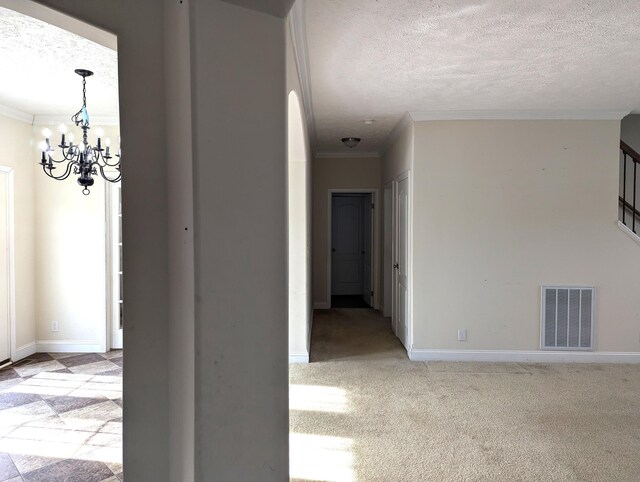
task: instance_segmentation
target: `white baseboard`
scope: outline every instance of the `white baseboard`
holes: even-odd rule
[[[103,345],[99,340],[37,340],[36,342],[37,352],[69,353],[100,353],[104,352]]]
[[[316,309],[330,309],[331,307],[330,303],[325,301],[326,302],[314,302],[313,304],[313,308]]]
[[[309,362],[309,355],[308,353],[304,353],[302,354],[289,354],[289,364],[308,364]]]
[[[36,353],[37,347],[35,342],[31,342],[20,347],[16,348],[14,355],[13,353],[12,362],[16,362]]]
[[[519,362],[542,363],[640,363],[640,352],[593,352],[577,351],[573,352],[563,351],[531,351],[509,350],[456,350],[434,349],[413,349],[408,351],[409,359],[413,361],[458,361],[481,362]]]

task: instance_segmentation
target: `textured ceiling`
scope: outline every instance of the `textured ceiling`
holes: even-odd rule
[[[82,105],[82,79],[73,72],[77,67],[94,71],[94,76],[87,79],[87,101],[89,113],[95,116],[118,116],[117,55],[115,51],[59,28],[28,16],[0,7],[0,64],[2,68],[0,79],[0,104],[31,114],[44,115],[73,115]]]
[[[317,133],[316,151],[342,151],[341,136],[356,136],[364,138],[357,150],[378,151],[392,128],[406,112],[498,110],[513,111],[629,111],[640,109],[640,2],[636,0],[487,0],[481,1],[373,0],[306,0],[305,7],[312,101]],[[367,127],[362,121],[368,118],[376,119],[376,123]]]

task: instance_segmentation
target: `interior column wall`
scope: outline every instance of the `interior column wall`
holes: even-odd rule
[[[288,226],[289,257],[288,262],[289,302],[289,362],[308,362],[312,320],[311,273],[311,198],[312,194],[311,177],[312,160],[310,155],[311,149],[305,120],[306,114],[302,100],[299,72],[294,53],[292,38],[292,12],[286,20],[286,82],[289,95],[288,130]]]
[[[167,117],[165,138],[172,140],[167,147],[168,165],[168,195],[172,201],[168,205],[169,279],[169,362],[170,378],[172,385],[169,395],[170,425],[169,449],[171,454],[169,479],[173,481],[195,481],[195,339],[194,256],[193,183],[191,85],[191,68],[189,0],[165,0],[165,72],[166,90],[172,94],[165,97]]]
[[[285,21],[281,19],[215,0],[191,0],[193,117],[194,141],[196,344],[196,479],[204,481],[219,480],[249,480],[280,481],[288,479],[287,254],[286,89]]]

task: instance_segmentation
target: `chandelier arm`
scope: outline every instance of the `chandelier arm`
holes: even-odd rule
[[[74,158],[72,157],[67,157],[67,153],[66,155],[63,151],[63,159],[59,160],[57,160],[51,156],[49,156],[49,159],[53,162],[58,164],[71,161]]]
[[[63,161],[55,161],[55,159],[54,158],[54,162],[61,162],[73,160],[74,157],[73,150],[68,147],[66,148],[62,148],[62,152],[64,159]]]
[[[119,166],[120,162],[120,159],[119,159],[114,163],[112,164],[108,162],[109,161],[103,158],[105,157],[102,157],[103,161],[105,167],[115,167]]]
[[[49,156],[49,158],[52,162],[60,164],[61,163],[67,162],[74,161],[74,158],[79,154],[73,154],[71,150],[68,148],[62,148],[63,159],[59,160],[57,160],[51,156]]]
[[[114,168],[119,166],[120,162],[120,160],[119,156],[111,156],[108,158],[113,159],[116,158],[116,160],[113,164],[109,162],[107,158],[105,156],[103,151],[94,150],[95,154],[96,162],[97,162],[104,167],[110,167]]]
[[[104,156],[102,151],[97,149],[93,149],[95,161],[101,164],[107,162],[104,160]]]
[[[68,178],[71,174],[72,170],[72,167],[78,162],[73,161],[68,164],[66,169],[64,173],[60,176],[54,176],[51,169],[47,170],[48,165],[43,165],[43,170],[47,176],[53,179],[58,180],[64,180]]]
[[[119,172],[116,178],[112,179],[108,177],[105,173],[104,168],[100,163],[94,162],[93,164],[97,165],[98,168],[103,179],[107,181],[112,183],[116,183],[120,181],[121,179],[121,172]]]

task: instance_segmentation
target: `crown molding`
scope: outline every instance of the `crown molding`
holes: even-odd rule
[[[64,123],[67,124],[71,123],[70,116],[68,115],[35,115],[33,118],[33,125],[38,126],[45,126],[56,125]],[[91,116],[91,124],[97,126],[119,126],[119,116]]]
[[[561,111],[539,110],[462,110],[460,111],[413,111],[409,113],[412,119],[417,122],[424,121],[447,120],[620,120],[630,113],[627,111],[583,110],[567,110]]]
[[[316,127],[312,104],[312,96],[306,28],[304,9],[304,0],[297,0],[292,7],[289,20],[291,38],[301,91],[301,95],[307,126],[307,130],[311,147],[311,152],[314,152],[314,147],[317,143]]]
[[[0,105],[0,115],[6,117],[23,122],[29,124],[33,124],[34,119],[33,115],[26,112],[3,105]]]
[[[373,151],[366,152],[336,151],[320,151],[316,152],[314,157],[317,159],[330,158],[379,158],[380,156],[379,152]]]
[[[399,138],[405,129],[411,125],[413,121],[412,117],[409,112],[406,112],[387,136],[383,143],[381,152],[385,154]]]

